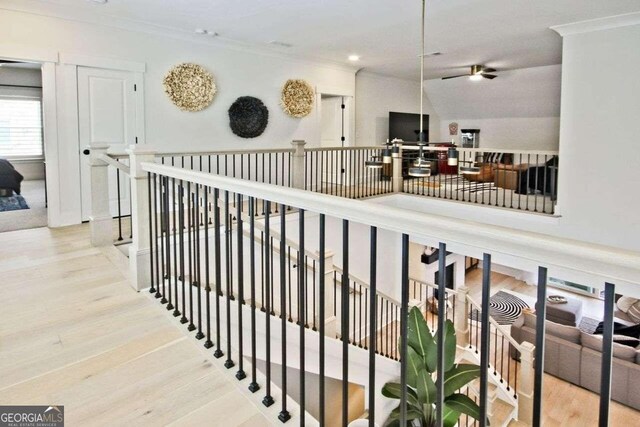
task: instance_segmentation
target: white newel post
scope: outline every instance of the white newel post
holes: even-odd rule
[[[325,335],[328,336],[335,337],[337,330],[337,319],[334,315],[334,284],[333,280],[334,268],[333,260],[334,254],[330,251],[325,251],[325,270],[324,277],[319,276],[320,274],[319,268],[316,270],[318,275],[318,283],[324,283],[325,296],[324,300],[325,312],[325,318],[321,320],[319,313],[319,309],[316,307],[316,317],[315,322],[317,326],[323,321],[325,325]],[[320,285],[316,289],[315,299],[319,308],[320,296]]]
[[[535,345],[525,341],[520,346],[520,364],[519,369],[520,385],[518,391],[518,420],[528,425],[532,424],[533,418],[533,405],[534,375],[535,370],[534,361],[534,357]]]
[[[91,212],[89,218],[90,224],[91,244],[94,246],[105,246],[113,244],[113,219],[110,211],[109,198],[108,164],[102,160],[102,156],[106,155],[109,145],[94,144],[90,146],[90,163],[91,197]]]
[[[455,313],[455,321],[454,328],[455,326],[457,346],[464,348],[468,346],[469,342],[469,319],[468,315],[469,311],[469,305],[467,297],[469,291],[466,286],[461,286],[456,289],[457,293],[455,296],[456,300]]]
[[[292,175],[292,187],[299,189],[304,189],[305,183],[305,151],[304,147],[307,143],[303,140],[293,140],[292,144],[294,151],[292,155],[292,162],[290,166],[291,170],[290,172]]]
[[[399,154],[392,154],[392,184],[393,192],[402,192],[403,188],[402,165],[402,146],[403,145],[399,144]]]
[[[141,164],[145,162],[151,163],[155,162],[155,151],[151,148],[139,145],[129,147],[128,151],[130,162],[131,200],[132,211],[131,216],[133,234],[132,243],[129,249],[130,281],[132,286],[139,291],[150,286],[150,256],[149,215],[148,174],[142,169]]]

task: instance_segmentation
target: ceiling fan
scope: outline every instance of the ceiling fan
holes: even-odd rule
[[[482,65],[472,65],[470,68],[470,74],[465,74],[453,76],[443,77],[442,80],[444,80],[462,77],[468,77],[472,80],[480,80],[484,78],[487,79],[493,79],[497,77],[497,75],[489,74],[498,71],[492,68],[486,68]]]

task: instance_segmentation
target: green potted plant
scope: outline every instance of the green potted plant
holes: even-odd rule
[[[408,321],[408,343],[407,362],[407,426],[431,427],[436,425],[436,410],[435,406],[436,388],[434,377],[443,373],[437,372],[437,343],[426,322],[419,308],[413,307],[410,311]],[[452,427],[456,425],[460,416],[465,414],[477,420],[480,418],[480,408],[474,401],[464,394],[458,393],[460,389],[480,376],[480,367],[473,364],[455,364],[456,348],[456,338],[454,326],[450,320],[446,320],[444,328],[444,396],[443,423],[445,427]],[[382,389],[382,394],[386,397],[394,399],[401,399],[401,384],[396,382],[388,382]],[[390,427],[400,427],[400,404],[391,413],[386,425]]]

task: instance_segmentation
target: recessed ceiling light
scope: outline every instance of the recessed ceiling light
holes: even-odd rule
[[[195,31],[196,34],[207,34],[207,30],[205,29],[200,28],[196,28]]]
[[[208,30],[207,29],[197,28],[194,30],[196,34],[203,35],[208,35],[212,37],[215,37],[219,35],[217,32]]]
[[[356,61],[360,60],[360,56],[356,55],[349,55],[348,59],[351,61]]]

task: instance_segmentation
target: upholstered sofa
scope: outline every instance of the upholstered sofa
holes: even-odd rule
[[[544,366],[545,372],[554,376],[597,393],[600,389],[602,336],[588,334],[575,327],[562,325],[546,320],[545,357]],[[614,343],[613,348],[612,379],[612,399],[627,406],[640,410],[640,351],[632,347]],[[536,315],[526,313],[520,316],[511,327],[511,334],[516,341],[520,342],[527,341],[535,345],[535,331]],[[518,353],[513,347],[510,354],[514,358],[520,358]]]

